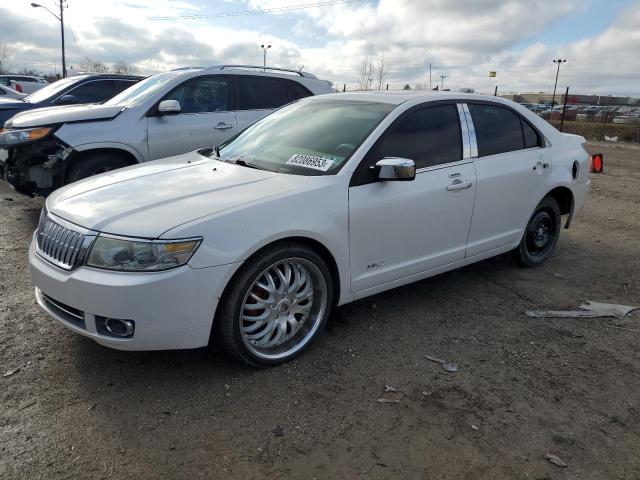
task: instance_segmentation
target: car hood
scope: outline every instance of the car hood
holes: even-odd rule
[[[25,112],[21,112],[10,119],[6,125],[7,128],[26,128],[70,122],[106,119],[110,119],[116,116],[123,110],[123,106],[108,106],[96,104],[92,105],[80,105],[58,106],[42,108],[38,108]],[[23,104],[26,102],[19,102]]]
[[[16,109],[29,108],[30,104],[19,99],[13,98],[0,98],[0,110],[12,109]]]
[[[146,163],[110,172],[71,184],[56,191],[47,198],[47,209],[56,216],[86,228],[112,234],[148,238],[159,238],[165,232],[179,225],[207,216],[212,215],[294,189],[301,177],[264,171],[227,163],[204,157],[195,151],[187,154]]]

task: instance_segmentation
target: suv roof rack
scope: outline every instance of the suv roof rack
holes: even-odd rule
[[[217,69],[221,70],[228,69],[235,69],[233,68],[243,69],[265,71],[281,72],[292,73],[297,75],[301,77],[312,78],[317,78],[316,76],[310,73],[299,70],[288,69],[275,67],[268,67],[252,65],[212,65],[205,68],[210,69]]]

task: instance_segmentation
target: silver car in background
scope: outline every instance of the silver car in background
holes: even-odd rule
[[[17,114],[4,124],[4,133],[0,134],[0,147],[10,150],[5,166],[5,176],[16,189],[25,193],[46,195],[58,187],[97,174],[138,163],[185,153],[198,148],[216,146],[273,110],[301,98],[332,92],[331,84],[303,71],[235,65],[218,65],[202,68],[183,68],[151,76],[101,104],[47,108]]]

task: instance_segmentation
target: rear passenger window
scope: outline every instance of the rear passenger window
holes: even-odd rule
[[[296,81],[286,80],[287,88],[289,92],[290,101],[293,101],[310,96],[312,95],[310,91]]]
[[[520,119],[518,115],[508,109],[492,105],[472,104],[468,104],[476,134],[479,156],[487,156],[522,149],[524,148],[523,133]]]
[[[522,124],[524,139],[524,144],[525,148],[531,148],[539,146],[540,144],[539,138],[537,133],[526,121],[522,120]]]
[[[387,132],[377,146],[376,158],[374,162],[385,157],[399,157],[413,160],[417,168],[421,168],[458,161],[462,159],[462,143],[457,110],[454,105],[441,105],[424,108],[410,113]]]
[[[242,76],[236,77],[236,89],[235,93],[237,110],[273,109],[289,103],[289,99],[288,94],[283,82],[274,78],[269,78]]]

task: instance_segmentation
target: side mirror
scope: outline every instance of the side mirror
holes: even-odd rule
[[[181,107],[180,103],[176,100],[164,100],[159,103],[157,110],[159,115],[175,115],[181,113]]]
[[[55,103],[61,105],[68,105],[77,104],[78,100],[76,96],[69,94],[65,94],[67,95],[64,95],[58,99],[57,99]]]
[[[392,157],[386,157],[376,163],[373,168],[376,176],[379,180],[390,181],[396,180],[399,181],[410,181],[415,179],[416,170],[414,161],[409,159]]]

